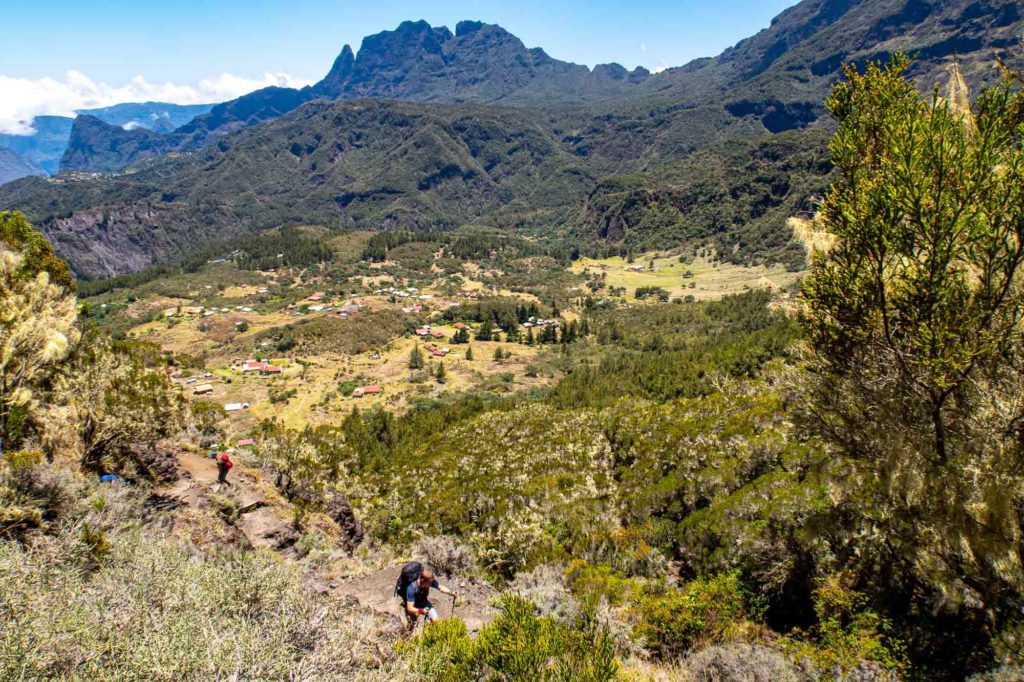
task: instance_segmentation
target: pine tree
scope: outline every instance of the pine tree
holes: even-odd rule
[[[471,361],[474,359],[473,356],[473,351],[471,346],[468,346],[465,354],[465,358],[467,361]]]
[[[536,341],[532,327],[527,332],[526,341],[526,345],[531,346],[535,345]]]
[[[444,384],[446,381],[446,371],[443,362],[439,362],[436,369],[435,376],[436,381],[440,384]]]
[[[411,350],[408,361],[408,369],[415,370],[422,369],[424,366],[424,360],[423,355],[418,344]]]
[[[491,320],[488,318],[483,321],[475,336],[478,341],[491,341],[493,338],[493,326]]]
[[[504,355],[502,347],[499,346],[494,349],[493,358],[495,361],[499,361],[503,359]]]

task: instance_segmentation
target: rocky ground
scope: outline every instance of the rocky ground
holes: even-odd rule
[[[178,479],[156,489],[153,498],[155,505],[176,509],[174,526],[188,530],[194,538],[198,527],[204,529],[204,536],[210,540],[233,542],[247,548],[271,550],[289,561],[298,558],[297,542],[301,536],[290,521],[291,506],[257,471],[236,464],[229,474],[227,484],[217,484],[217,468],[213,460],[199,454],[181,452],[176,455]],[[395,583],[403,564],[397,563],[362,575],[355,573],[325,580],[311,568],[309,579],[314,588],[330,597],[343,609],[361,609],[404,624],[402,602],[394,595]],[[456,603],[448,596],[433,590],[431,599],[443,618],[456,616],[462,619],[471,633],[475,633],[498,614],[491,602],[497,591],[486,583],[453,576],[438,575],[442,584],[460,594]],[[336,519],[338,551],[348,553],[353,549],[352,524]],[[204,518],[207,523],[195,524],[196,517]],[[346,504],[344,513],[352,515]]]

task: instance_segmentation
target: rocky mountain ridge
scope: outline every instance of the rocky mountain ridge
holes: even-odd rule
[[[551,58],[540,48],[528,49],[519,39],[501,27],[477,21],[460,21],[454,34],[446,27],[432,27],[425,21],[405,21],[394,30],[365,37],[357,54],[346,44],[325,77],[314,85],[300,89],[268,87],[213,107],[211,111],[176,129],[172,134],[158,137],[84,120],[72,130],[68,150],[61,164],[61,169],[92,172],[114,172],[170,152],[200,149],[217,137],[283,115],[314,99],[345,100],[365,98],[384,98],[418,102],[463,103],[498,103],[506,105],[547,106],[579,104],[621,96],[634,91],[651,75],[641,67],[630,72],[618,64],[603,64],[591,69]]]

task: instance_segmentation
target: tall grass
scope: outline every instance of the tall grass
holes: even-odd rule
[[[390,653],[396,627],[358,609],[341,608],[317,596],[305,585],[297,567],[263,553],[204,554],[187,544],[161,540],[135,529],[110,542],[107,556],[94,558],[95,548],[79,530],[70,528],[27,549],[9,542],[0,544],[0,679],[136,679],[159,680],[221,679],[395,679],[403,677]]]

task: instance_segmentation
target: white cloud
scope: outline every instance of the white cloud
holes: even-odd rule
[[[661,65],[654,67],[650,70],[652,74],[657,74],[662,72],[668,69],[669,67],[665,65]]]
[[[194,104],[226,101],[266,86],[301,87],[310,83],[286,74],[266,72],[262,78],[249,78],[226,73],[203,80],[195,85],[180,85],[169,82],[161,84],[148,82],[143,76],[137,75],[124,85],[114,86],[95,81],[83,73],[71,70],[61,79],[50,78],[28,79],[0,75],[0,133],[31,134],[31,119],[38,115],[56,115],[73,116],[76,110],[104,107],[120,103],[155,101],[179,104]]]
[[[647,47],[645,43],[641,43],[639,46],[640,50],[645,53],[646,53],[647,49]]]

